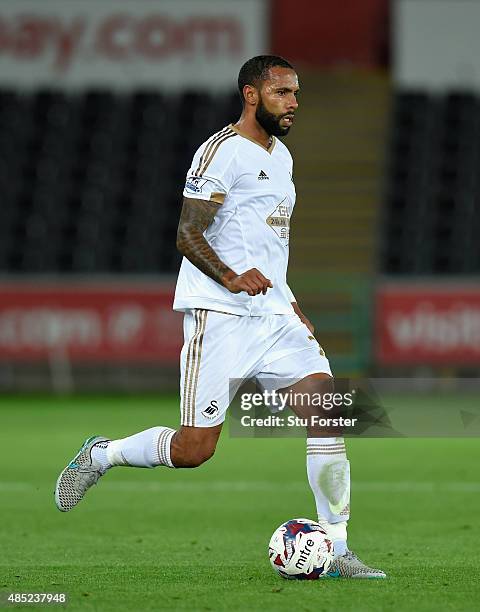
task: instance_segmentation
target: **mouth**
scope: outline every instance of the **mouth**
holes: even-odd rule
[[[282,118],[287,125],[290,126],[293,124],[294,120],[294,115],[292,114],[288,114],[284,116]]]

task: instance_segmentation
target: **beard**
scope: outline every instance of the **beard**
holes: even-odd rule
[[[288,134],[291,126],[281,127],[280,120],[286,115],[276,115],[268,111],[265,106],[261,97],[260,98],[256,110],[256,120],[260,125],[269,135],[280,136],[284,136]]]

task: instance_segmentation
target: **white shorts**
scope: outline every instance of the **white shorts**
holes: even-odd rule
[[[210,427],[223,423],[230,402],[231,380],[256,379],[261,386],[268,390],[284,388],[314,373],[331,373],[329,362],[319,344],[297,315],[271,315],[254,317],[233,315],[209,310],[195,309],[186,312],[184,319],[184,344],[181,354],[181,379],[180,384],[181,406],[181,422],[183,426]]]

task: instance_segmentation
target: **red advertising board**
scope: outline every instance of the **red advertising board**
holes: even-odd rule
[[[376,332],[375,337],[377,362],[382,365],[407,364],[455,365],[466,364],[480,364],[480,286],[461,286],[447,283],[420,285],[387,285],[379,288],[376,297]]]
[[[65,283],[47,285],[38,283],[0,283],[0,361],[16,360],[25,361],[44,360],[59,352],[72,360],[85,361],[109,361],[178,363],[182,342],[182,314],[172,311],[173,285],[129,283],[125,284]]]
[[[196,87],[231,91],[235,86],[238,69],[246,59],[265,50],[268,45],[267,0],[243,0],[239,3],[228,0],[156,0],[85,0],[81,1],[49,0],[0,0],[0,71],[3,85],[30,90],[40,87],[64,87],[68,88],[107,87],[123,90],[130,90],[141,87],[177,90]]]

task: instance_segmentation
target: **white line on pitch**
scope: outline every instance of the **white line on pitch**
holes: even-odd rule
[[[265,481],[212,481],[184,482],[180,480],[176,482],[163,482],[159,481],[149,482],[122,481],[102,482],[102,487],[111,490],[125,491],[194,492],[214,492],[283,491],[290,492],[303,491],[308,486],[307,482],[300,482],[280,483]],[[359,491],[382,492],[409,492],[436,493],[440,492],[463,493],[475,493],[480,492],[480,482],[464,482],[446,481],[442,482],[422,481],[417,482],[413,481],[386,482],[376,481],[358,481],[352,483],[352,489]],[[41,484],[25,482],[16,482],[0,481],[0,492],[17,492],[39,490],[43,490],[47,487],[43,481]]]

